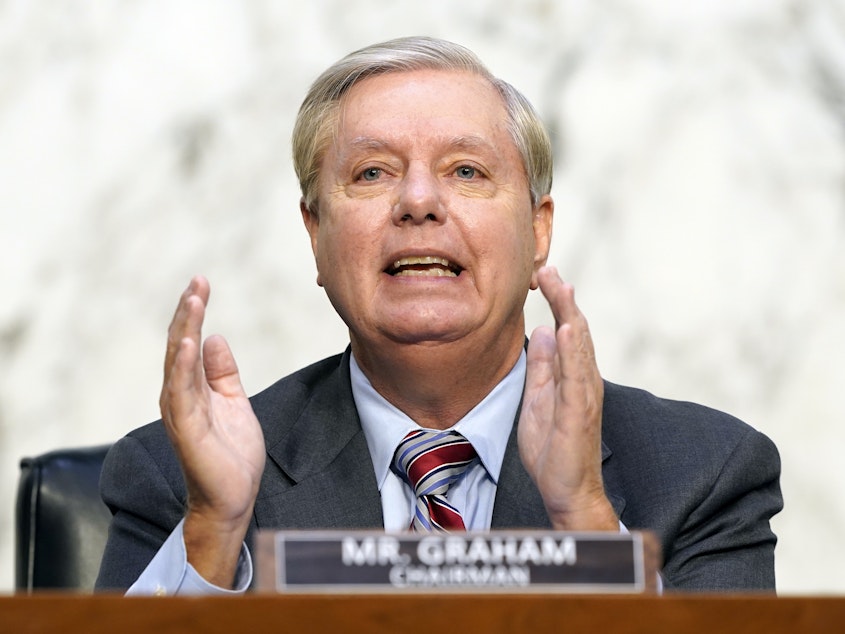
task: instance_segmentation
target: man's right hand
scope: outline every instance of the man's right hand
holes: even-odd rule
[[[188,560],[201,576],[209,582],[222,587],[231,587],[242,544],[246,534],[264,467],[265,449],[262,431],[241,383],[236,363],[228,345],[221,336],[211,336],[203,344],[201,330],[210,293],[209,282],[197,275],[183,293],[169,328],[160,405],[163,421],[182,467],[188,495],[188,506],[185,518],[184,536]]]

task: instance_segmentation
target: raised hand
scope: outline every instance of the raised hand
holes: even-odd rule
[[[587,322],[575,303],[573,287],[563,282],[554,268],[544,267],[538,272],[540,289],[551,307],[555,320],[554,330],[547,326],[537,327],[530,338],[527,355],[527,378],[518,430],[518,443],[523,464],[539,489],[554,528],[561,530],[618,530],[619,523],[604,492],[601,468],[601,423],[603,399],[603,382],[596,364],[594,350]]]
[[[248,527],[264,466],[265,454],[263,434],[241,383],[236,363],[225,339],[214,335],[201,344],[201,330],[210,293],[209,283],[202,277],[195,277],[182,295],[169,328],[160,405],[163,420],[182,467],[188,494],[188,506],[185,519],[184,535],[189,561],[206,580],[221,586],[231,586],[240,550]]]

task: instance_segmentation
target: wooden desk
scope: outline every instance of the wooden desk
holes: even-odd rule
[[[126,598],[115,596],[42,595],[0,597],[0,633],[18,634],[50,632],[95,634],[274,633],[320,634],[324,632],[365,633],[494,633],[639,634],[701,632],[762,634],[836,632],[845,631],[845,597],[675,596],[601,596],[488,594],[484,595],[395,594],[383,595],[253,595],[235,598]]]

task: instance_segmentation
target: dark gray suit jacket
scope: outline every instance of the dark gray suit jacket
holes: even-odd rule
[[[663,545],[665,588],[687,590],[774,589],[774,538],[768,519],[782,508],[779,485],[780,459],[770,439],[726,414],[694,404],[660,399],[643,391],[606,383],[603,416],[603,473],[606,492],[622,522],[630,529],[655,530]],[[382,528],[381,502],[368,449],[352,397],[347,350],[286,377],[251,399],[263,428],[268,457],[250,528]],[[155,422],[130,433],[114,445],[106,460],[101,477],[101,494],[114,515],[97,585],[100,589],[128,587],[135,581],[183,515],[186,495],[182,474],[161,422]],[[543,528],[551,526],[538,491],[522,466],[518,453],[515,424],[506,450],[495,501],[492,528]]]

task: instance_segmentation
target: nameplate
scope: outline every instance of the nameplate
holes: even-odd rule
[[[655,591],[660,556],[656,538],[651,533],[635,532],[628,534],[599,532],[583,533],[519,531],[507,532],[435,534],[391,533],[367,531],[260,531],[256,538],[256,590],[260,592],[351,592],[420,591],[607,593],[639,593]]]

